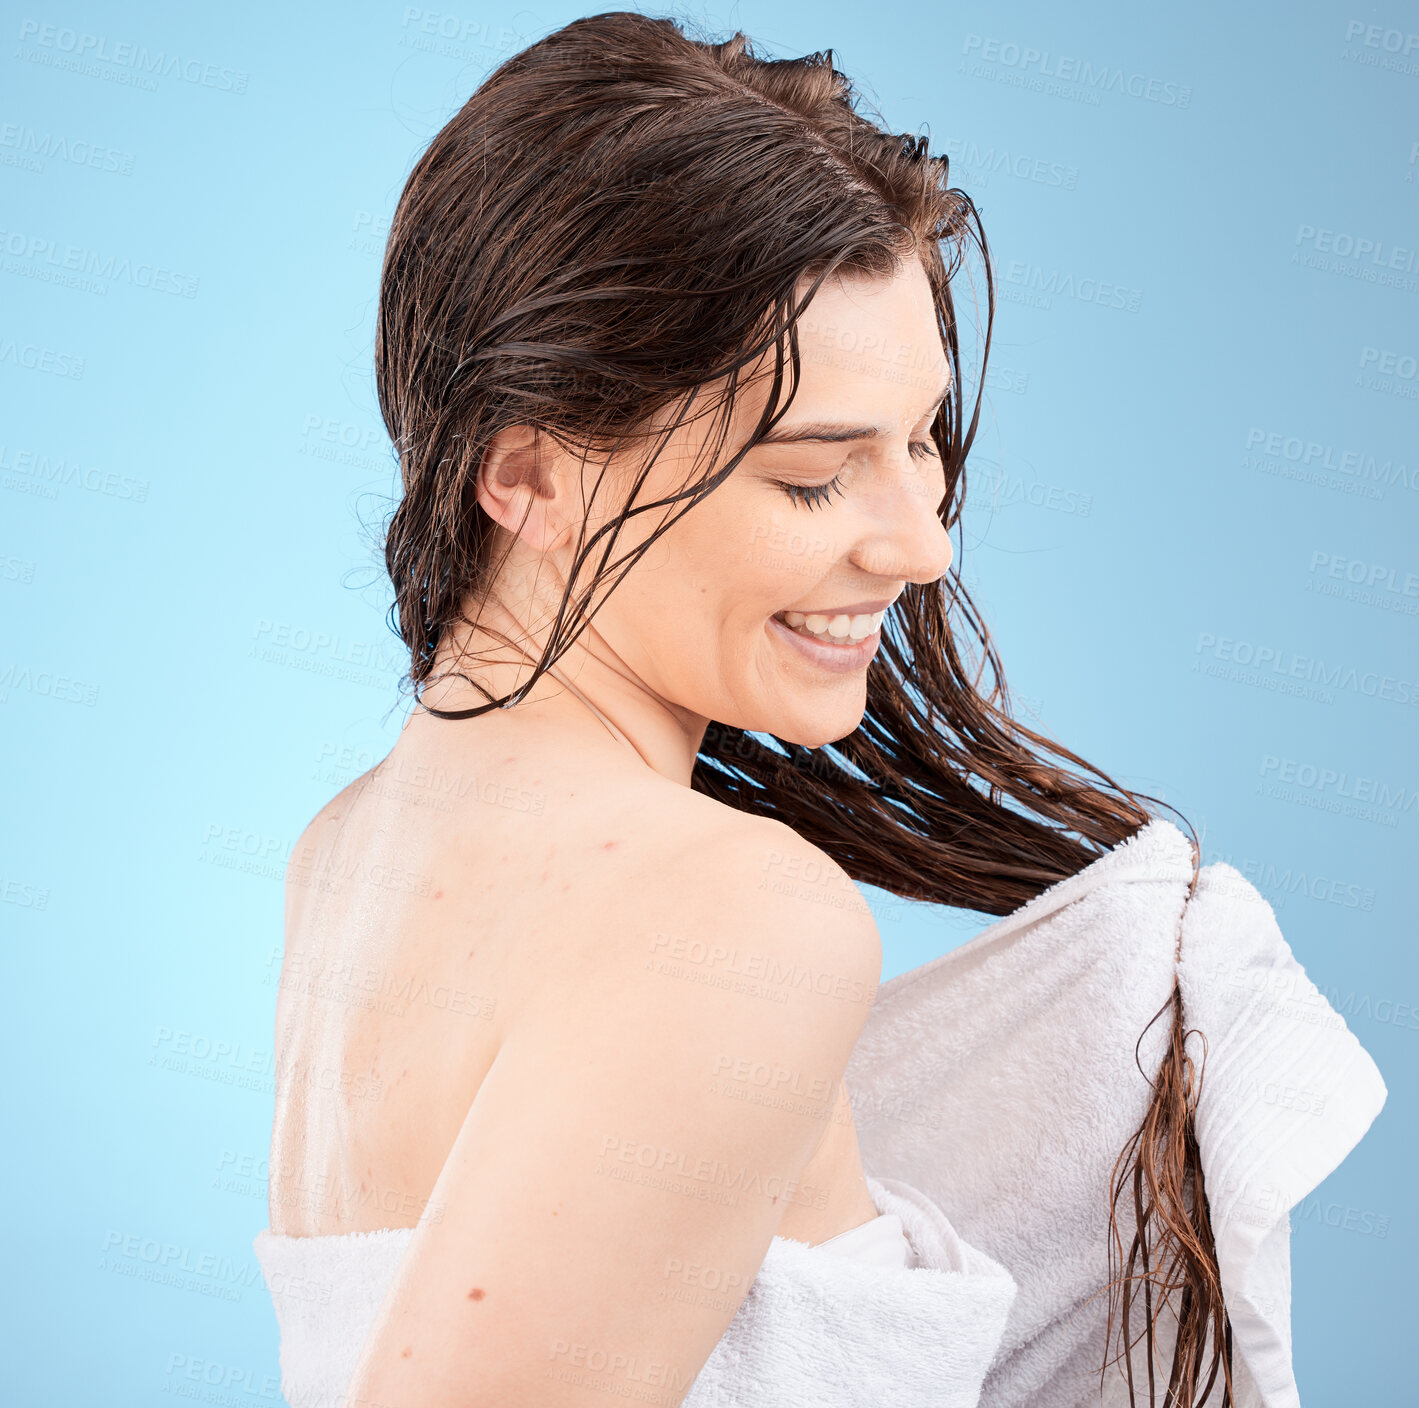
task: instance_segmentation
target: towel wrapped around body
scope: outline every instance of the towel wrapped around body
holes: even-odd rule
[[[981,1408],[1115,1408],[1130,1401],[1121,1361],[1102,1375],[1108,1314],[1109,1190],[1114,1161],[1142,1122],[1170,1033],[1168,1012],[1148,1027],[1178,982],[1188,1053],[1201,1074],[1195,1127],[1225,1303],[1233,1330],[1233,1380],[1238,1408],[1299,1408],[1290,1341],[1289,1212],[1331,1172],[1362,1137],[1386,1100],[1386,1087],[1372,1059],[1295,960],[1264,897],[1229,864],[1203,865],[1191,899],[1192,843],[1172,822],[1160,818],[950,953],[883,984],[846,1073],[865,1170],[910,1183],[940,1207],[961,1236],[1010,1270],[1019,1291],[980,1399]],[[1159,1327],[1160,1401],[1177,1326],[1169,1314]],[[1148,1402],[1144,1345],[1133,1351],[1139,1404]],[[1124,1251],[1135,1231],[1129,1196],[1117,1208]],[[1122,1346],[1116,1316],[1110,1360]]]
[[[1387,1097],[1376,1065],[1296,962],[1262,896],[1230,865],[1204,866],[1190,899],[1191,843],[1170,821],[1160,818],[957,949],[883,985],[846,1072],[864,1168],[877,1211],[897,1214],[916,1257],[909,1267],[872,1265],[776,1236],[746,1297],[683,1400],[685,1408],[1110,1408],[1129,1402],[1121,1364],[1100,1375],[1106,1344],[1110,1178],[1116,1158],[1141,1123],[1169,1036],[1167,1014],[1148,1027],[1179,983],[1190,1055],[1203,1072],[1195,1124],[1223,1290],[1234,1333],[1233,1378],[1238,1408],[1300,1408],[1290,1357],[1289,1211],[1332,1171],[1364,1134]],[[259,1233],[254,1244],[279,1318],[283,1391],[293,1408],[337,1408],[412,1229],[302,1239]],[[1174,1322],[1163,1321],[1158,1348],[1165,1386]],[[1142,1346],[1136,1350],[1140,1405],[1148,1401]],[[1132,1237],[1131,1207],[1118,1207],[1124,1248]]]

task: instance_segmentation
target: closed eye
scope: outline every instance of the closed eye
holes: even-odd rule
[[[778,485],[789,497],[796,504],[813,508],[826,503],[834,492],[841,492],[842,471],[822,485],[797,485],[776,481]],[[909,451],[917,458],[937,458],[939,453],[933,441],[910,442]]]
[[[784,490],[795,504],[813,508],[827,502],[834,491],[841,491],[841,472],[825,484],[803,486],[779,482],[779,487]]]

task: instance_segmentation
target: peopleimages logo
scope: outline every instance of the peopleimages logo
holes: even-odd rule
[[[1332,230],[1303,223],[1298,226],[1295,242],[1297,246],[1308,246],[1316,252],[1369,263],[1390,270],[1408,273],[1419,271],[1419,246],[1412,248],[1397,246],[1380,239]]]
[[[1267,754],[1263,756],[1259,771],[1263,778],[1343,800],[1368,804],[1399,813],[1419,811],[1419,791],[1408,785],[1380,778],[1350,774],[1345,771],[1307,761]]]
[[[20,24],[18,58],[91,76],[106,77],[122,74],[132,85],[147,91],[157,91],[157,78],[174,78],[196,85],[239,94],[246,93],[250,74],[163,50],[151,51],[145,46],[63,26],[25,19]]]
[[[1077,168],[1044,158],[1036,157],[992,145],[986,146],[959,137],[947,140],[944,149],[949,159],[958,162],[972,185],[984,186],[991,175],[1003,172],[1017,179],[1069,190],[1075,190],[1078,174]]]
[[[1352,20],[1347,23],[1345,38],[1347,46],[1342,51],[1342,57],[1352,62],[1408,75],[1419,75],[1419,32],[1409,32],[1388,28],[1361,20]]]
[[[136,158],[131,154],[91,141],[73,140],[69,136],[52,131],[39,132],[27,126],[11,122],[0,124],[1,163],[20,166],[38,173],[43,171],[45,162],[51,159],[100,171],[128,175],[132,174]]]
[[[1193,672],[1313,698],[1329,704],[1334,702],[1334,691],[1352,691],[1369,697],[1419,708],[1419,680],[1300,654],[1281,647],[1221,636],[1207,630],[1199,632],[1194,653],[1199,657],[1211,657],[1205,664],[1202,658],[1194,660]]]
[[[1375,368],[1382,374],[1395,376],[1402,380],[1414,380],[1419,377],[1419,357],[1378,348],[1367,346],[1362,349],[1360,363],[1362,369]]]
[[[1406,463],[1377,457],[1367,453],[1281,432],[1253,426],[1248,429],[1245,444],[1247,451],[1271,460],[1283,460],[1300,466],[1358,478],[1387,486],[1394,485],[1419,493],[1419,472],[1411,471]]]
[[[1347,24],[1346,37],[1347,42],[1359,40],[1364,46],[1393,54],[1412,55],[1419,51],[1419,32],[1409,33],[1353,19]]]
[[[1031,75],[1040,79],[1075,85],[1092,92],[1114,92],[1167,106],[1190,107],[1192,87],[1109,66],[1074,57],[975,34],[965,37],[963,52],[965,58]]]
[[[1002,297],[1047,310],[1053,307],[1053,299],[1058,297],[1134,313],[1140,310],[1142,294],[1140,290],[1086,276],[1076,276],[1073,272],[1044,268],[1024,260],[1012,260],[1005,270],[1003,278],[998,287]]]
[[[198,276],[146,261],[140,262],[16,230],[0,229],[0,253],[6,257],[5,272],[79,288],[83,291],[107,294],[109,282],[124,283],[153,292],[195,299],[198,289]]]
[[[1419,400],[1419,357],[1410,353],[1366,346],[1361,349],[1359,372],[1355,375],[1356,384],[1364,388],[1412,400]]]

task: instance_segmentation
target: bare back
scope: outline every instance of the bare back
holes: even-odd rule
[[[629,773],[613,739],[593,752],[496,712],[459,728],[416,714],[387,759],[343,790],[312,822],[292,853],[288,871],[285,951],[277,1013],[277,1108],[271,1160],[270,1219],[274,1232],[307,1237],[415,1225],[424,1213],[462,1125],[496,1057],[530,1003],[574,1005],[583,1000],[581,979],[598,947],[625,935],[607,931],[637,898],[661,913],[686,891],[686,838],[703,858],[689,868],[701,883],[713,873],[718,840],[757,826],[764,845],[764,885],[791,888],[809,902],[797,907],[809,926],[830,907],[863,902],[836,866],[799,837],[784,847],[779,826],[740,815],[647,769]],[[802,1178],[824,1195],[784,1209],[780,1234],[814,1244],[873,1218],[845,1089],[839,1083],[836,1104]],[[641,937],[645,964],[686,983],[745,985],[756,983],[755,955],[694,945],[692,952],[670,931]],[[792,1098],[792,1091],[765,1091],[758,1072],[729,1069],[714,1073],[729,1099]],[[579,1053],[569,1045],[548,1058],[576,1063]],[[871,1004],[871,990],[844,993],[844,1000]]]

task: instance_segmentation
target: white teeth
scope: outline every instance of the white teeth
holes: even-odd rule
[[[784,624],[800,633],[832,643],[840,644],[860,642],[873,634],[879,628],[886,612],[850,616],[846,614],[827,615],[819,613],[807,614],[785,610],[781,615]]]

